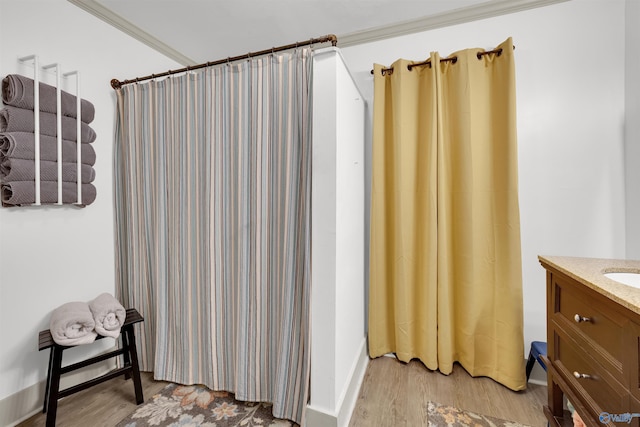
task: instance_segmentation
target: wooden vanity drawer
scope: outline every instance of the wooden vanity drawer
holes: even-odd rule
[[[625,329],[628,337],[624,340],[627,346],[625,353],[626,358],[625,363],[628,380],[628,385],[631,395],[635,398],[636,406],[632,411],[640,413],[640,323],[630,322],[628,326]]]
[[[640,427],[640,304],[637,293],[631,289],[620,289],[603,276],[603,272],[613,269],[640,271],[640,261],[566,257],[538,257],[546,270],[547,304],[547,343],[548,403],[544,409],[549,425],[553,427],[565,427],[564,406],[568,398],[578,409],[587,426],[592,427],[627,425],[631,427]]]
[[[564,278],[556,275],[554,279],[555,301],[555,312],[566,320],[565,324],[571,324],[583,337],[589,344],[600,348],[601,352],[607,353],[616,361],[615,365],[620,368],[623,357],[624,324],[628,321],[625,317],[615,311],[602,299],[594,299],[594,295],[587,295],[588,289],[579,290],[573,282],[565,281]]]
[[[555,333],[556,358],[553,362],[563,376],[566,382],[568,382],[578,395],[589,395],[599,405],[601,410],[611,413],[619,413],[627,411],[629,395],[624,392],[625,388],[601,365],[592,360],[584,349],[578,347],[567,337],[560,333]],[[578,379],[577,375],[586,375]]]

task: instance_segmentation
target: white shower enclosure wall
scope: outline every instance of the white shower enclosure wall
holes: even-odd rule
[[[305,423],[307,427],[335,427],[348,425],[368,361],[366,346],[365,307],[365,184],[364,152],[365,132],[365,102],[345,64],[338,48],[327,48],[316,51],[314,58],[313,81],[312,231],[311,352],[310,401],[306,412]]]

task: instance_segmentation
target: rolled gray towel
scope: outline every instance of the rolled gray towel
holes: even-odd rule
[[[96,298],[88,302],[89,307],[93,315],[95,326],[95,331],[100,335],[116,338],[119,336],[121,328],[124,323],[126,316],[126,311],[117,299],[108,293],[103,293]]]
[[[35,134],[32,132],[6,132],[0,134],[0,161],[4,158],[15,158],[33,160],[35,159]],[[52,136],[40,135],[40,160],[57,161],[57,138]],[[76,142],[62,139],[62,158],[63,162],[75,162],[77,159],[77,149]],[[96,154],[95,150],[91,144],[81,144],[81,163],[92,166],[96,163]]]
[[[0,186],[0,193],[2,201],[2,205],[7,207],[29,205],[35,203],[35,181],[14,181],[5,183]],[[54,204],[58,202],[57,182],[47,181],[41,181],[41,204]],[[62,203],[67,204],[77,203],[77,183],[67,182],[62,182]],[[96,187],[92,184],[82,184],[82,206],[88,205],[94,202],[96,197]]]
[[[0,132],[35,132],[35,128],[34,111],[10,106],[8,106],[0,110]],[[45,112],[40,112],[40,134],[52,136],[57,136],[57,115]],[[61,116],[62,134],[62,138],[66,140],[77,141],[76,118]],[[96,133],[88,124],[81,122],[81,137],[80,141],[84,143],[90,143],[96,140]]]
[[[5,104],[26,109],[34,110],[34,80],[25,76],[14,74],[9,74],[2,81],[2,99]],[[57,95],[55,87],[42,82],[39,82],[39,110],[55,114],[57,111]],[[77,97],[65,91],[61,91],[61,110],[63,115],[68,117],[77,118]],[[95,113],[95,109],[92,103],[84,99],[81,99],[81,122],[90,123],[94,120]]]
[[[4,158],[0,164],[0,178],[3,182],[18,181],[31,181],[35,180],[35,161],[31,160],[8,158]],[[40,181],[58,181],[58,166],[57,162],[47,161],[40,161]],[[62,162],[62,180],[65,182],[77,182],[77,163]],[[90,165],[81,165],[81,183],[90,183],[94,181],[95,177],[95,170]]]
[[[96,340],[97,334],[94,330],[95,326],[95,321],[87,303],[83,302],[70,302],[60,306],[52,311],[50,322],[50,331],[53,339],[57,344],[67,346],[72,346],[91,343]]]

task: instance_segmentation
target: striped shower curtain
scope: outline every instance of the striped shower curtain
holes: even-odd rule
[[[309,357],[311,104],[312,50],[299,49],[205,69],[156,81],[126,85],[117,91],[117,117],[114,156],[115,229],[117,294],[125,306],[137,308],[145,318],[138,345],[142,369],[154,372],[154,378],[184,384],[203,384],[212,389],[232,391],[240,401],[272,401],[274,416],[301,422],[308,395]]]

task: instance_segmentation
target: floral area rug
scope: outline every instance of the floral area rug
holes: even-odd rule
[[[272,405],[267,403],[242,402],[235,400],[232,393],[212,391],[203,386],[183,386],[175,384],[170,384],[159,393],[153,396],[152,400],[145,403],[138,407],[136,411],[120,422],[116,427],[142,427],[151,426],[194,427],[198,426],[205,427],[293,427],[298,425],[288,420],[277,419],[272,416]]]
[[[508,421],[483,415],[453,407],[439,404],[434,402],[428,402],[428,426],[467,427],[529,427],[516,422]]]

